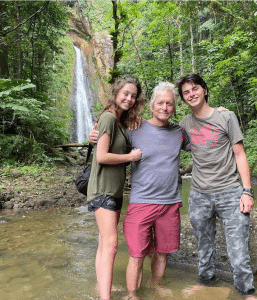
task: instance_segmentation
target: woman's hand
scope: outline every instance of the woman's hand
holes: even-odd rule
[[[93,147],[96,143],[97,144],[98,137],[99,133],[100,132],[96,130],[97,124],[98,123],[95,123],[94,128],[90,133],[89,136],[89,143],[93,145]]]
[[[220,114],[220,112],[228,111],[230,110],[221,106],[220,107],[219,106],[217,110]]]
[[[137,161],[141,159],[142,157],[142,151],[139,149],[134,149],[128,154],[131,155],[131,160],[129,161]]]

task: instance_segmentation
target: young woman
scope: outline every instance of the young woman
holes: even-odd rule
[[[130,153],[126,154],[127,142],[124,130],[128,123],[136,122],[144,104],[141,87],[137,79],[133,77],[125,77],[117,80],[114,84],[111,95],[97,122],[97,130],[99,131],[98,142],[94,152],[91,172],[88,189],[88,207],[89,211],[94,212],[99,231],[99,240],[96,258],[96,269],[97,281],[100,294],[101,300],[106,300],[110,299],[112,283],[114,259],[116,255],[118,242],[117,226],[119,221],[122,204],[123,190],[125,179],[125,163],[140,160],[142,153],[140,149],[133,149]]]

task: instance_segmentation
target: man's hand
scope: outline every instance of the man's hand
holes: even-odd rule
[[[251,211],[254,205],[254,201],[252,197],[245,194],[244,193],[241,197],[240,202],[240,208],[241,212],[246,213],[252,212]]]
[[[99,133],[100,132],[96,130],[97,126],[97,124],[96,122],[93,129],[90,133],[89,136],[89,140],[90,144],[94,145],[93,146],[97,143]]]
[[[221,106],[220,107],[219,106],[217,110],[220,114],[220,112],[228,111],[230,110]]]

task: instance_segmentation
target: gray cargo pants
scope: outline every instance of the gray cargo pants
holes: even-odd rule
[[[240,210],[239,204],[242,193],[242,188],[240,186],[229,189],[210,193],[201,193],[191,189],[189,199],[189,216],[198,244],[199,274],[199,282],[207,282],[211,280],[215,274],[215,256],[216,252],[215,245],[216,223],[216,215],[220,218],[223,225],[226,238],[227,250],[231,265],[233,269],[234,283],[235,287],[244,295],[252,294],[255,292],[253,282],[253,274],[250,265],[250,258],[248,249],[249,237],[249,214],[243,214]]]

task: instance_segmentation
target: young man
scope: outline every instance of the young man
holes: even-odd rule
[[[124,222],[124,232],[128,247],[130,256],[126,274],[127,284],[130,299],[136,299],[136,293],[141,284],[143,271],[143,264],[145,257],[149,254],[153,253],[151,262],[152,278],[152,283],[156,289],[162,292],[164,291],[160,285],[165,271],[167,260],[167,254],[173,252],[178,251],[180,242],[180,216],[179,209],[182,205],[181,199],[178,187],[179,161],[181,148],[190,152],[190,145],[188,137],[185,131],[178,125],[170,123],[169,120],[175,111],[176,103],[176,91],[173,84],[166,82],[161,82],[155,88],[150,101],[150,107],[153,115],[151,119],[147,121],[143,120],[141,126],[136,130],[127,130],[128,137],[132,146],[141,149],[142,153],[142,159],[136,163],[131,163],[131,187],[130,202]],[[94,142],[92,131],[90,137],[90,142]]]
[[[189,198],[189,215],[198,243],[199,273],[199,282],[204,285],[209,285],[215,281],[215,245],[216,215],[222,220],[225,233],[228,253],[233,270],[235,287],[244,295],[251,295],[255,293],[253,282],[253,275],[250,265],[250,258],[248,250],[249,234],[249,213],[252,209],[254,204],[250,178],[250,172],[242,141],[243,137],[235,114],[229,111],[218,113],[216,108],[212,108],[207,104],[209,92],[206,83],[198,74],[190,74],[179,79],[177,83],[181,99],[191,107],[192,114],[185,117],[180,124],[187,132],[190,138],[193,163],[191,190]],[[241,187],[237,168],[241,177],[243,188]],[[246,299],[257,299],[255,296],[246,296]]]

